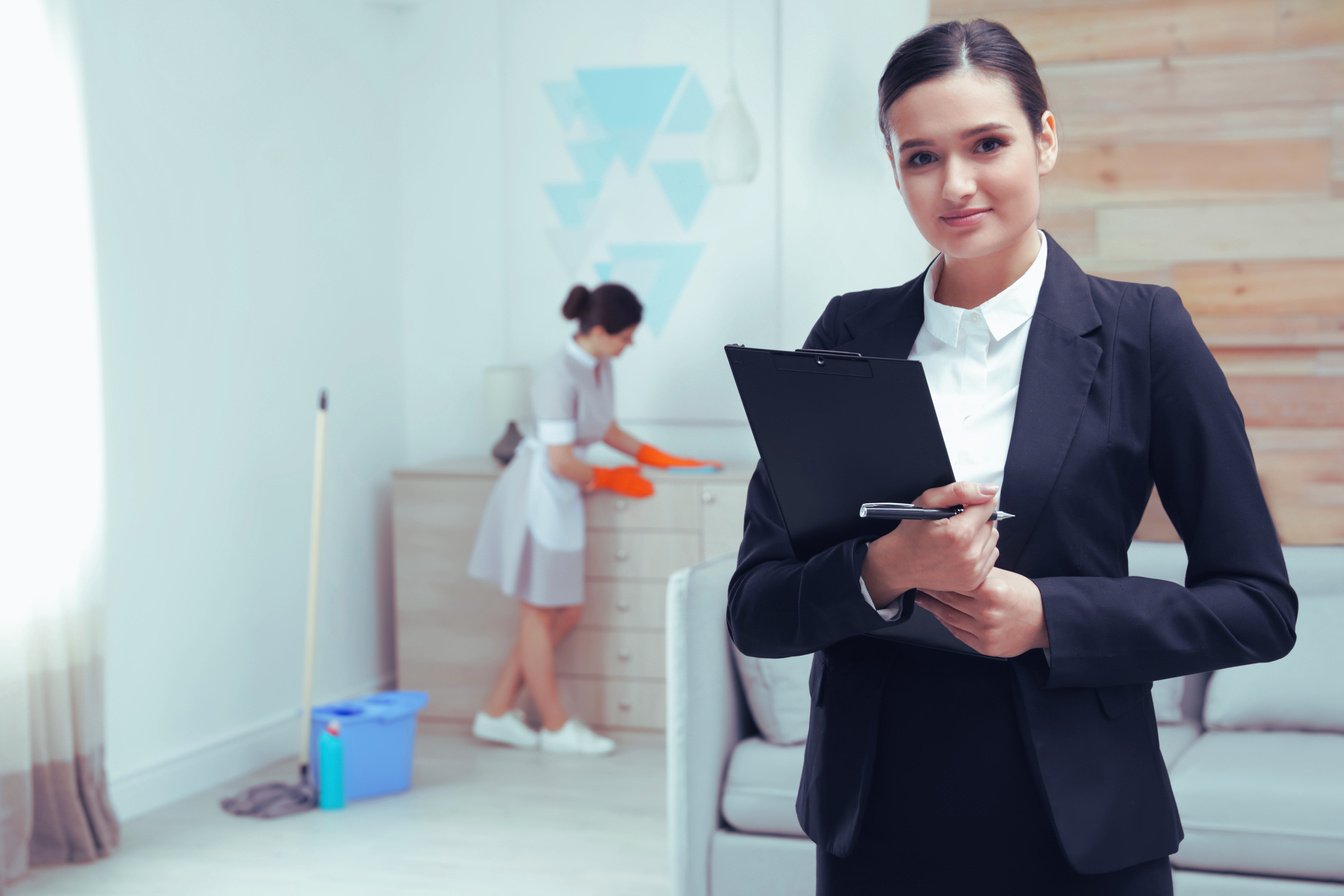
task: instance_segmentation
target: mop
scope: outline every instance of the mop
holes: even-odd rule
[[[309,782],[309,751],[317,592],[327,399],[327,394],[324,389],[319,396],[316,422],[307,599],[306,643],[302,699],[303,703],[300,722],[299,779],[295,785],[273,782],[252,787],[237,796],[221,800],[221,807],[233,815],[272,818],[293,814],[315,808],[317,804],[317,792]]]

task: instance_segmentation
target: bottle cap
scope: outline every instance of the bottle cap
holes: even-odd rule
[[[340,725],[339,720],[333,719],[327,722],[325,729],[328,733],[338,737],[340,733]]]

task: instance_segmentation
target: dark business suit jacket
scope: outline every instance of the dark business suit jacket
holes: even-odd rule
[[[1031,578],[1040,589],[1051,648],[1010,659],[1019,723],[1067,859],[1080,873],[1102,873],[1171,854],[1183,835],[1158,741],[1150,693],[1153,680],[1282,657],[1294,643],[1297,602],[1257,476],[1241,413],[1220,370],[1172,289],[1092,278],[1050,239],[1045,277],[1029,332],[1003,486],[1016,518],[1000,525],[999,566]],[[794,555],[764,467],[759,467],[749,489],[744,536],[729,596],[728,624],[735,644],[750,656],[786,656],[814,652],[811,723],[797,807],[801,825],[814,841],[841,857],[852,849],[867,807],[884,681],[893,660],[906,646],[862,635],[886,625],[858,589],[867,540],[847,540],[804,560]],[[906,358],[922,323],[922,276],[902,286],[843,295],[831,300],[804,346]],[[1189,554],[1185,585],[1127,575],[1127,552],[1154,485]]]

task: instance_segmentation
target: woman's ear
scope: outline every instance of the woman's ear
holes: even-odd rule
[[[1038,152],[1038,174],[1043,175],[1048,174],[1055,165],[1058,153],[1058,137],[1055,118],[1051,112],[1047,110],[1041,115],[1041,132],[1036,137]]]

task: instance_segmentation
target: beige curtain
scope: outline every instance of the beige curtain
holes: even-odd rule
[[[0,141],[0,421],[6,434],[0,441],[0,728],[0,893],[33,866],[88,861],[109,854],[119,836],[104,774],[101,609],[104,504],[101,369],[86,156],[75,55],[64,0],[3,0],[0,4],[0,116],[6,134]]]
[[[108,855],[118,841],[118,825],[108,798],[103,756],[101,664],[92,647],[98,626],[93,606],[67,606],[24,625],[8,626],[0,648],[0,710],[4,719],[4,736],[0,746],[0,894],[31,867],[89,861]]]

